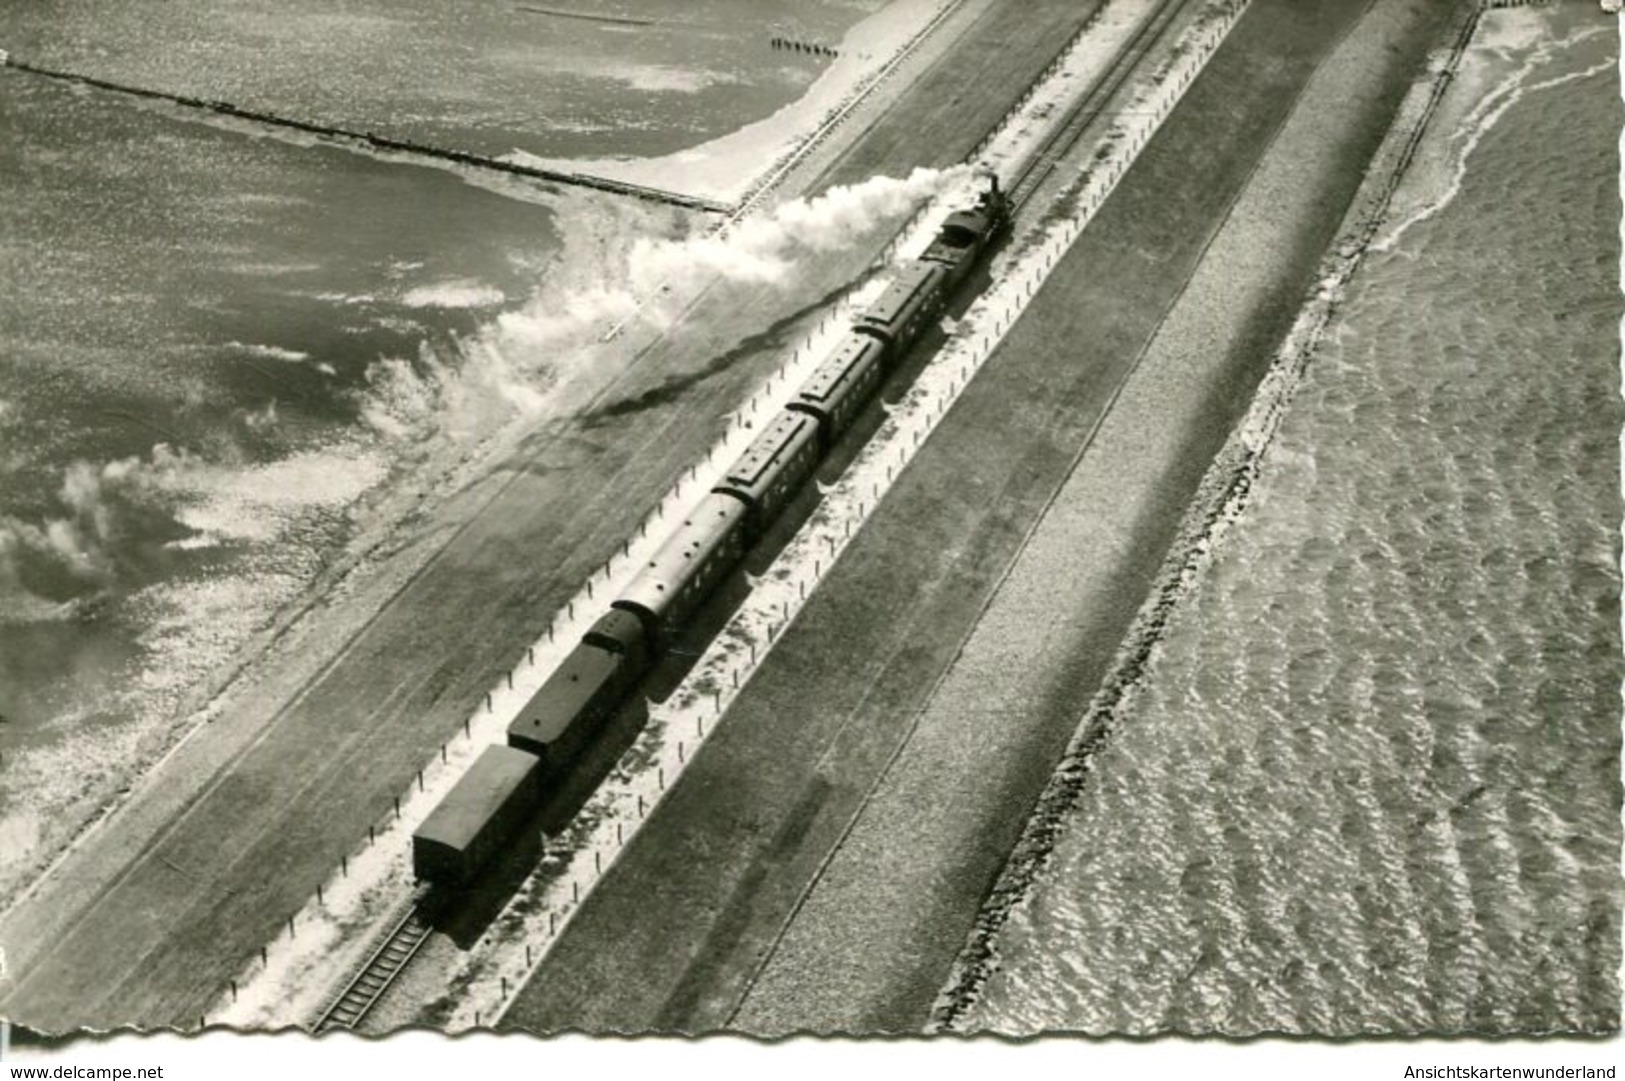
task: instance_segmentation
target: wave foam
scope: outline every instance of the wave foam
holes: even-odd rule
[[[416,287],[409,290],[402,296],[402,303],[409,307],[416,308],[467,309],[499,306],[506,300],[505,294],[499,289],[465,279]]]

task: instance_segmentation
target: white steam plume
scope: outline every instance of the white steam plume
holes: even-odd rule
[[[965,168],[946,170],[918,169],[906,178],[875,177],[858,184],[834,188],[811,199],[794,200],[735,223],[725,231],[678,240],[636,239],[626,252],[605,261],[596,279],[563,288],[543,287],[520,309],[502,314],[471,338],[457,342],[452,357],[425,344],[414,361],[398,358],[379,361],[369,369],[360,411],[365,422],[390,439],[420,441],[437,434],[462,444],[487,436],[509,419],[539,415],[549,404],[549,392],[571,373],[592,365],[609,327],[634,322],[655,327],[667,325],[699,284],[712,279],[791,286],[799,258],[850,245],[887,221],[895,219],[963,176]]]

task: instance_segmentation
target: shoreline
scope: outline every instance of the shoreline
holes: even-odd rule
[[[986,0],[902,0],[855,24],[836,47],[840,57],[797,99],[767,117],[704,144],[671,154],[648,158],[549,158],[514,150],[507,159],[544,168],[584,170],[623,183],[650,185],[672,184],[676,175],[688,196],[731,205],[735,214],[743,212],[783,163],[795,161],[826,127],[836,124],[884,81],[888,73],[952,16],[964,8],[986,7]]]

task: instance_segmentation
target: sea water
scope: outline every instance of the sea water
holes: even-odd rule
[[[1005,1031],[1354,1033],[1608,1031],[1618,1027],[1620,791],[1619,434],[1618,44],[1613,21],[1577,4],[1490,12],[1399,194],[1388,228],[1358,274],[1279,431],[1249,505],[1171,626],[1143,685],[1116,717],[1051,861],[996,943],[1001,965],[961,1027]]]

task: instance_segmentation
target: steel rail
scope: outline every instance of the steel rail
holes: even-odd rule
[[[1190,0],[1164,0],[1161,6],[1141,25],[1113,63],[1111,70],[1071,106],[1063,120],[1029,159],[1011,187],[1012,212],[1021,210],[1090,126],[1099,120],[1128,79],[1138,71],[1143,60],[1165,37],[1178,15],[1185,9]]]
[[[313,1027],[313,1032],[318,1034],[340,1028],[354,1029],[373,1008],[426,941],[433,926],[423,902],[424,890],[414,891],[405,913],[391,928],[380,945],[374,950],[319,1017]]]

